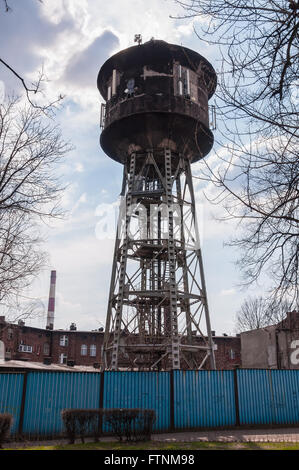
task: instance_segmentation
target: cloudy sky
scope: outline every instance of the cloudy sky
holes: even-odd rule
[[[105,210],[116,211],[122,176],[122,166],[104,155],[99,145],[100,128],[99,123],[101,98],[96,87],[97,73],[104,61],[112,54],[134,44],[134,35],[141,32],[144,42],[153,37],[189,47],[206,56],[216,69],[220,66],[217,51],[197,38],[193,30],[194,25],[191,19],[172,19],[183,12],[173,0],[45,0],[41,3],[37,0],[9,0],[12,11],[6,14],[1,0],[0,9],[0,57],[4,59],[29,81],[36,79],[42,67],[48,81],[45,85],[46,99],[54,99],[60,94],[65,95],[63,106],[56,118],[61,126],[64,138],[72,142],[74,149],[67,157],[59,170],[68,188],[63,197],[63,205],[70,213],[64,221],[57,221],[44,229],[46,236],[45,247],[49,253],[49,265],[25,296],[42,299],[46,306],[49,288],[50,269],[57,269],[57,296],[55,328],[67,328],[74,321],[79,329],[91,330],[104,325],[114,242],[111,231],[104,236],[97,236]],[[231,224],[223,224],[215,220],[222,208],[209,205],[203,196],[203,189],[214,191],[208,184],[195,179],[198,212],[212,326],[217,334],[234,333],[234,316],[248,292],[239,289],[240,276],[234,265],[237,253],[224,245],[235,229]],[[20,83],[2,67],[0,71],[0,77],[7,91],[21,92]],[[32,326],[45,327],[46,321],[44,317],[26,322]],[[215,158],[213,150],[208,157],[212,163]],[[194,175],[201,170],[195,166]]]

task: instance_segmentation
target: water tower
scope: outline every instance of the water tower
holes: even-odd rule
[[[194,51],[184,47],[153,39],[148,42],[131,47],[112,56],[103,65],[98,76],[98,88],[106,103],[102,105],[101,122],[102,130],[100,142],[105,154],[123,165],[123,177],[118,227],[116,236],[103,349],[103,368],[110,370],[125,368],[136,370],[155,370],[215,368],[215,361],[201,250],[196,217],[195,198],[192,181],[191,164],[206,156],[213,146],[213,135],[209,127],[208,101],[214,93],[217,79],[214,69],[206,59]]]

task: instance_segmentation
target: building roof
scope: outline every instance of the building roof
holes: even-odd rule
[[[107,99],[106,92],[106,84],[108,79],[111,75],[113,69],[121,70],[132,67],[149,65],[155,63],[164,63],[177,60],[183,65],[192,68],[195,72],[200,62],[205,63],[205,75],[213,77],[212,87],[209,91],[209,99],[214,93],[216,88],[217,78],[215,70],[207,59],[195,51],[181,45],[167,43],[166,41],[153,39],[139,45],[135,45],[120,51],[109,58],[106,61],[102,66],[98,76],[97,82],[98,88],[105,100]]]
[[[85,366],[81,365],[73,366],[68,366],[65,364],[52,364],[48,365],[41,363],[37,362],[25,361],[12,360],[6,361],[0,360],[0,372],[2,372],[9,369],[32,370],[56,371],[67,372],[67,371],[74,372],[99,372],[99,369],[97,369],[92,366]]]

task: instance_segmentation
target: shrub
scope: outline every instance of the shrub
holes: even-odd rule
[[[0,414],[0,448],[2,447],[2,443],[9,433],[12,423],[12,415],[7,413],[3,413],[5,414]]]
[[[88,436],[93,436],[97,442],[100,433],[99,410],[93,409],[92,410],[86,409],[64,409],[61,414],[63,422],[65,427],[66,433],[69,439],[70,443],[74,443],[77,436],[80,437],[82,442],[84,443],[84,438]]]
[[[101,411],[103,418],[103,423],[108,425],[113,433],[121,442],[125,436],[127,441],[133,441],[150,440],[153,424],[155,420],[155,410],[135,409],[105,409]]]
[[[86,436],[93,436],[97,441],[101,433],[102,424],[107,425],[107,431],[110,432],[121,441],[125,438],[125,440],[130,441],[150,440],[153,424],[155,420],[155,410],[133,409],[67,409],[62,411],[61,415],[65,427],[66,433],[71,444],[75,442],[76,437],[80,437],[83,443]]]

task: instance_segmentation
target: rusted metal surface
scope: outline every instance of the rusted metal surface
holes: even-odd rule
[[[169,65],[175,61],[186,67],[202,73],[204,80],[208,87],[209,99],[215,91],[217,79],[214,69],[207,59],[191,49],[178,45],[172,44],[159,40],[153,40],[145,43],[140,46],[134,46],[119,52],[108,59],[101,68],[101,72],[98,77],[98,87],[105,100],[107,100],[107,91],[106,84],[110,77],[113,69],[124,70],[136,70],[136,67],[141,67],[151,65],[151,69],[159,73],[171,74],[171,69]]]
[[[209,62],[197,53],[186,48],[161,41],[150,41],[142,45],[129,48],[111,57],[101,68],[98,78],[98,87],[106,102],[104,131],[101,136],[101,146],[108,155],[118,161],[124,163],[131,145],[136,150],[151,148],[165,148],[165,139],[169,139],[172,144],[167,146],[174,151],[184,153],[185,157],[195,161],[203,157],[211,150],[213,143],[213,136],[209,128],[209,119],[208,102],[215,90],[217,79],[214,69]],[[128,84],[131,80],[132,88],[128,89]]]
[[[195,214],[195,205],[190,166],[190,162],[182,156],[166,150],[158,152],[136,153],[131,156],[125,176],[126,197],[123,212],[125,216],[120,222],[115,252],[104,343],[103,368],[116,370],[120,367],[145,370],[163,370],[185,368],[190,369],[203,367],[207,361],[211,363],[211,368],[215,368],[213,345],[212,341],[198,232]],[[139,214],[143,213],[149,223],[139,227],[133,237],[128,234],[132,215],[130,211],[132,207],[138,208]],[[158,203],[158,208],[163,202],[166,213],[165,217],[157,212],[156,229],[152,233],[153,226],[152,206]],[[176,212],[172,215],[168,210],[173,203],[177,203]],[[167,227],[167,237],[164,238],[161,227],[164,221]]]
[[[98,87],[106,102],[104,128],[100,138],[101,145],[106,154],[124,165],[124,173],[122,189],[123,205],[120,212],[115,248],[108,304],[103,354],[103,369],[116,371],[120,367],[141,370],[200,369],[209,361],[211,369],[215,369],[215,360],[202,257],[196,216],[195,201],[190,163],[201,159],[212,149],[213,135],[209,128],[208,99],[214,94],[216,83],[216,74],[211,64],[199,54],[186,48],[161,41],[152,40],[147,43],[129,48],[111,57],[102,67],[98,76]],[[132,237],[131,225],[138,216],[139,221]],[[155,221],[152,210],[156,211],[158,217]]]

